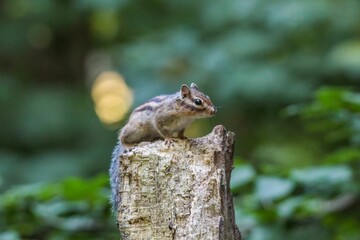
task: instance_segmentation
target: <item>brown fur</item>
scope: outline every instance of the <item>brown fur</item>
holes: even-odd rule
[[[152,141],[161,138],[165,139],[178,138],[183,138],[185,129],[194,120],[198,118],[204,118],[213,116],[216,112],[216,109],[208,96],[198,90],[198,88],[195,84],[191,84],[189,89],[187,85],[182,85],[180,91],[171,95],[163,95],[153,98],[144,104],[136,108],[130,116],[128,123],[121,130],[119,138],[123,145],[127,147],[146,141]],[[200,99],[202,103],[201,105],[195,105],[195,99]]]

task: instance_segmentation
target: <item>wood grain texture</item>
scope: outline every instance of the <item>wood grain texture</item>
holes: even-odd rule
[[[121,184],[119,189],[121,196],[121,201],[118,211],[118,218],[119,228],[123,239],[235,239],[241,239],[240,232],[235,224],[233,202],[229,186],[231,172],[233,165],[233,159],[234,133],[226,131],[223,126],[216,126],[210,134],[202,138],[183,140],[176,140],[172,146],[165,146],[164,141],[158,141],[150,143],[143,143],[120,156],[119,172],[121,180]]]

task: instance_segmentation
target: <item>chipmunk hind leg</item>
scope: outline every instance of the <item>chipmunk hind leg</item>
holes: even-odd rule
[[[152,141],[152,140],[160,137],[157,132],[154,132],[151,125],[147,123],[144,123],[141,122],[137,123],[132,123],[130,126],[129,124],[125,125],[120,134],[120,141],[125,145],[130,146],[138,144],[142,142],[148,141]]]
[[[120,141],[125,145],[134,145],[139,143],[144,140],[143,139],[144,133],[143,135],[144,126],[143,128],[142,124],[136,124],[132,123],[134,124],[128,124],[123,127],[120,133]]]

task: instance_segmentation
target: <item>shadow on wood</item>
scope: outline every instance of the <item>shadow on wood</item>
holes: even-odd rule
[[[241,239],[240,232],[235,224],[233,203],[229,185],[231,172],[233,164],[233,148],[234,134],[226,131],[223,126],[216,126],[210,134],[202,138],[183,140],[176,140],[172,146],[165,146],[164,141],[158,141],[151,143],[142,143],[120,156],[119,172],[121,183],[118,190],[121,196],[121,202],[117,211],[117,218],[123,239],[224,239],[228,240],[235,239]]]

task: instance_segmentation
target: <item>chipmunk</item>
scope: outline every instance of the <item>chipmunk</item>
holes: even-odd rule
[[[175,138],[185,139],[184,132],[186,127],[190,125],[193,120],[200,118],[204,118],[213,116],[217,110],[211,101],[209,96],[206,95],[199,90],[196,84],[192,83],[189,88],[186,84],[182,85],[179,92],[169,95],[161,95],[153,98],[135,109],[132,113],[126,125],[121,130],[119,134],[118,144],[115,148],[112,155],[112,160],[110,170],[110,179],[112,191],[112,199],[113,211],[116,212],[120,202],[120,194],[118,188],[120,181],[118,174],[119,158],[123,151],[142,142],[153,141],[159,139],[164,139],[166,145],[170,145]]]

